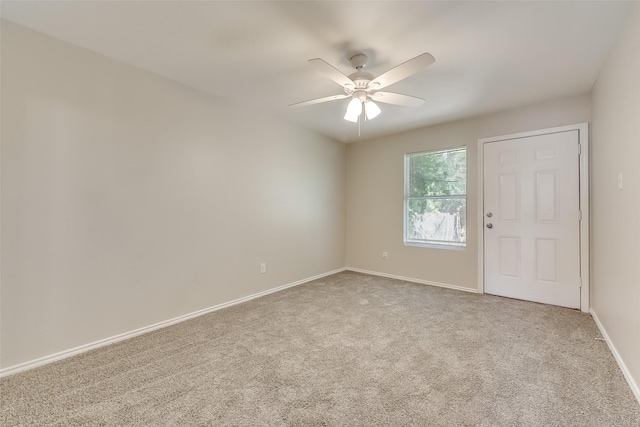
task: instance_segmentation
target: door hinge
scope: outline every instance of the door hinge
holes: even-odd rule
[[[581,145],[582,144],[578,143],[578,155],[582,154],[581,153]]]
[[[580,209],[578,212],[578,221],[581,221],[582,219],[582,212]]]

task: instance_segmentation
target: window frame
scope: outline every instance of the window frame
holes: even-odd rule
[[[464,197],[466,212],[468,205],[468,166],[469,162],[467,156],[465,163],[465,186],[466,190],[464,195],[441,195],[425,197],[410,197],[410,161],[411,157],[419,155],[434,154],[464,150],[466,156],[468,153],[468,148],[465,144],[461,146],[429,150],[409,153],[404,153],[404,183],[403,206],[403,242],[404,246],[409,246],[451,250],[466,250],[467,246],[467,242],[465,237],[465,242],[437,241],[433,240],[427,241],[417,241],[414,239],[408,239],[408,229],[409,225],[408,216],[408,208],[410,200],[448,198],[460,198]],[[468,212],[466,215],[468,225]]]

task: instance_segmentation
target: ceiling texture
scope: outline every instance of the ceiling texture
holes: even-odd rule
[[[244,106],[264,112],[343,142],[352,142],[541,101],[589,93],[632,3],[607,1],[527,2],[387,1],[76,1],[1,1],[0,12],[2,18],[149,71]],[[374,120],[362,123],[360,137],[357,124],[343,120],[348,99],[290,109],[289,104],[342,93],[342,88],[308,64],[310,58],[322,58],[347,75],[353,72],[348,58],[357,51],[370,57],[365,70],[376,76],[426,51],[432,54],[437,62],[418,73],[383,90],[425,98],[426,102],[418,109],[379,103],[383,113]]]

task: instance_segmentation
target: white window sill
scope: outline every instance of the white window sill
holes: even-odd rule
[[[415,242],[404,242],[404,246],[418,247],[436,249],[443,249],[448,250],[461,251],[466,250],[466,244],[465,246],[438,244],[421,243]]]

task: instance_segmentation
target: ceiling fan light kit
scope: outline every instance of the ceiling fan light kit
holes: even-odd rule
[[[365,111],[367,119],[370,120],[378,116],[381,112],[381,111],[380,107],[376,104],[369,98],[365,101],[364,107],[365,105]]]
[[[359,98],[353,97],[349,103],[344,117],[345,120],[355,123],[357,122],[362,112],[362,103]]]
[[[364,110],[365,115],[367,120],[371,120],[381,113],[380,107],[374,102],[372,98],[379,102],[410,107],[419,107],[425,100],[420,98],[391,92],[378,92],[378,90],[395,83],[431,65],[436,60],[428,53],[424,53],[399,65],[377,77],[361,69],[366,66],[367,56],[359,52],[350,58],[351,64],[357,71],[347,76],[325,61],[319,58],[310,59],[309,63],[343,88],[344,94],[325,97],[289,105],[293,107],[304,106],[341,99],[351,98],[344,117],[346,121],[357,123]]]

